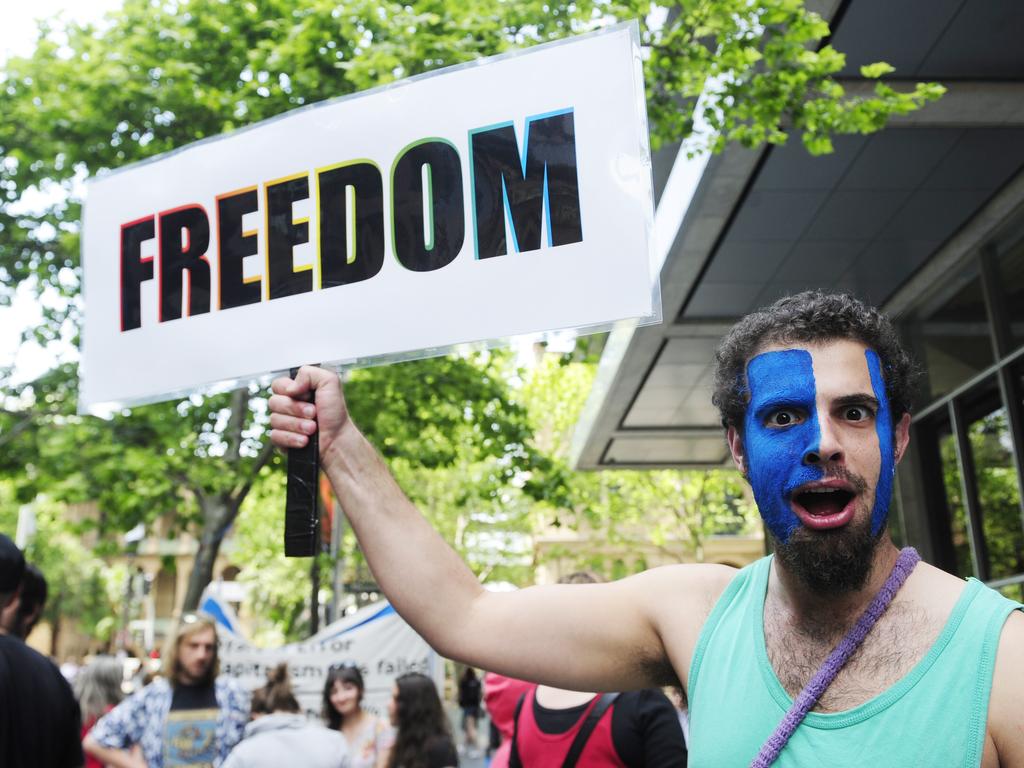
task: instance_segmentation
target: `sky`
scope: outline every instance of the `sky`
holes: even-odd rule
[[[20,0],[5,0],[0,27],[0,64],[11,56],[26,56],[31,54],[36,43],[36,19],[50,19],[60,15],[63,19],[83,22],[101,20],[105,13],[121,6],[121,0],[33,0],[27,3]],[[30,344],[18,348],[21,329],[40,320],[40,310],[35,299],[24,292],[10,309],[0,308],[0,366],[15,362],[17,366],[17,379],[29,380],[46,371],[53,364],[53,356]]]
[[[36,32],[36,19],[50,19],[60,14],[65,19],[81,21],[99,21],[106,12],[121,6],[121,0],[75,0],[71,3],[67,0],[33,0],[29,3],[18,0],[6,0],[2,14],[3,23],[0,27],[0,59],[5,59],[11,55],[28,55],[33,51]]]

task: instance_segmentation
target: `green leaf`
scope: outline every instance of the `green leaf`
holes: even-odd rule
[[[863,78],[876,79],[890,73],[894,72],[895,68],[887,63],[883,62],[876,62],[876,63],[860,66],[860,72]]]

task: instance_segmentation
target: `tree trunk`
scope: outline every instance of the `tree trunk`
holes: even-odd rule
[[[200,499],[200,505],[203,509],[204,524],[188,585],[183,605],[183,612],[193,612],[198,608],[200,599],[205,588],[212,580],[214,567],[224,535],[237,515],[238,505],[227,502],[223,499]]]
[[[226,471],[238,476],[246,472],[232,491],[213,495],[207,494],[198,489],[192,489],[203,513],[203,526],[193,568],[190,574],[183,607],[184,612],[196,611],[204,589],[213,579],[213,570],[223,538],[237,516],[241,506],[260,472],[273,456],[273,447],[268,438],[260,453],[246,471],[243,467],[241,453],[242,434],[248,409],[248,392],[244,387],[232,392],[230,414],[224,436],[228,446],[224,459]]]

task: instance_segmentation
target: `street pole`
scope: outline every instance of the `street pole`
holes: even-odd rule
[[[133,558],[129,560],[129,566],[126,578],[124,602],[123,606],[121,636],[118,650],[125,651],[127,648],[129,637],[129,625],[131,614],[131,605],[134,598],[134,587]]]
[[[320,578],[320,565],[319,556],[323,550],[320,521],[318,516],[316,526],[315,539],[316,543],[310,569],[311,591],[311,597],[310,608],[311,612],[310,627],[310,636],[315,635],[319,630],[319,600]]]
[[[345,562],[342,544],[346,519],[339,501],[335,499],[333,505],[332,525],[330,549],[333,563],[332,570],[332,600],[329,614],[332,621],[337,621],[341,616],[344,594],[344,570]]]

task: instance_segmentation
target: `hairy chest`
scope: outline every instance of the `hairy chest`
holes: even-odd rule
[[[941,630],[941,626],[921,610],[905,605],[893,605],[874,627],[860,647],[841,670],[819,701],[813,711],[834,712],[851,709],[882,693],[908,674],[927,653]],[[801,625],[783,610],[772,610],[766,605],[764,626],[768,656],[778,679],[793,698],[804,688],[845,634],[845,628],[837,629],[831,626]]]

